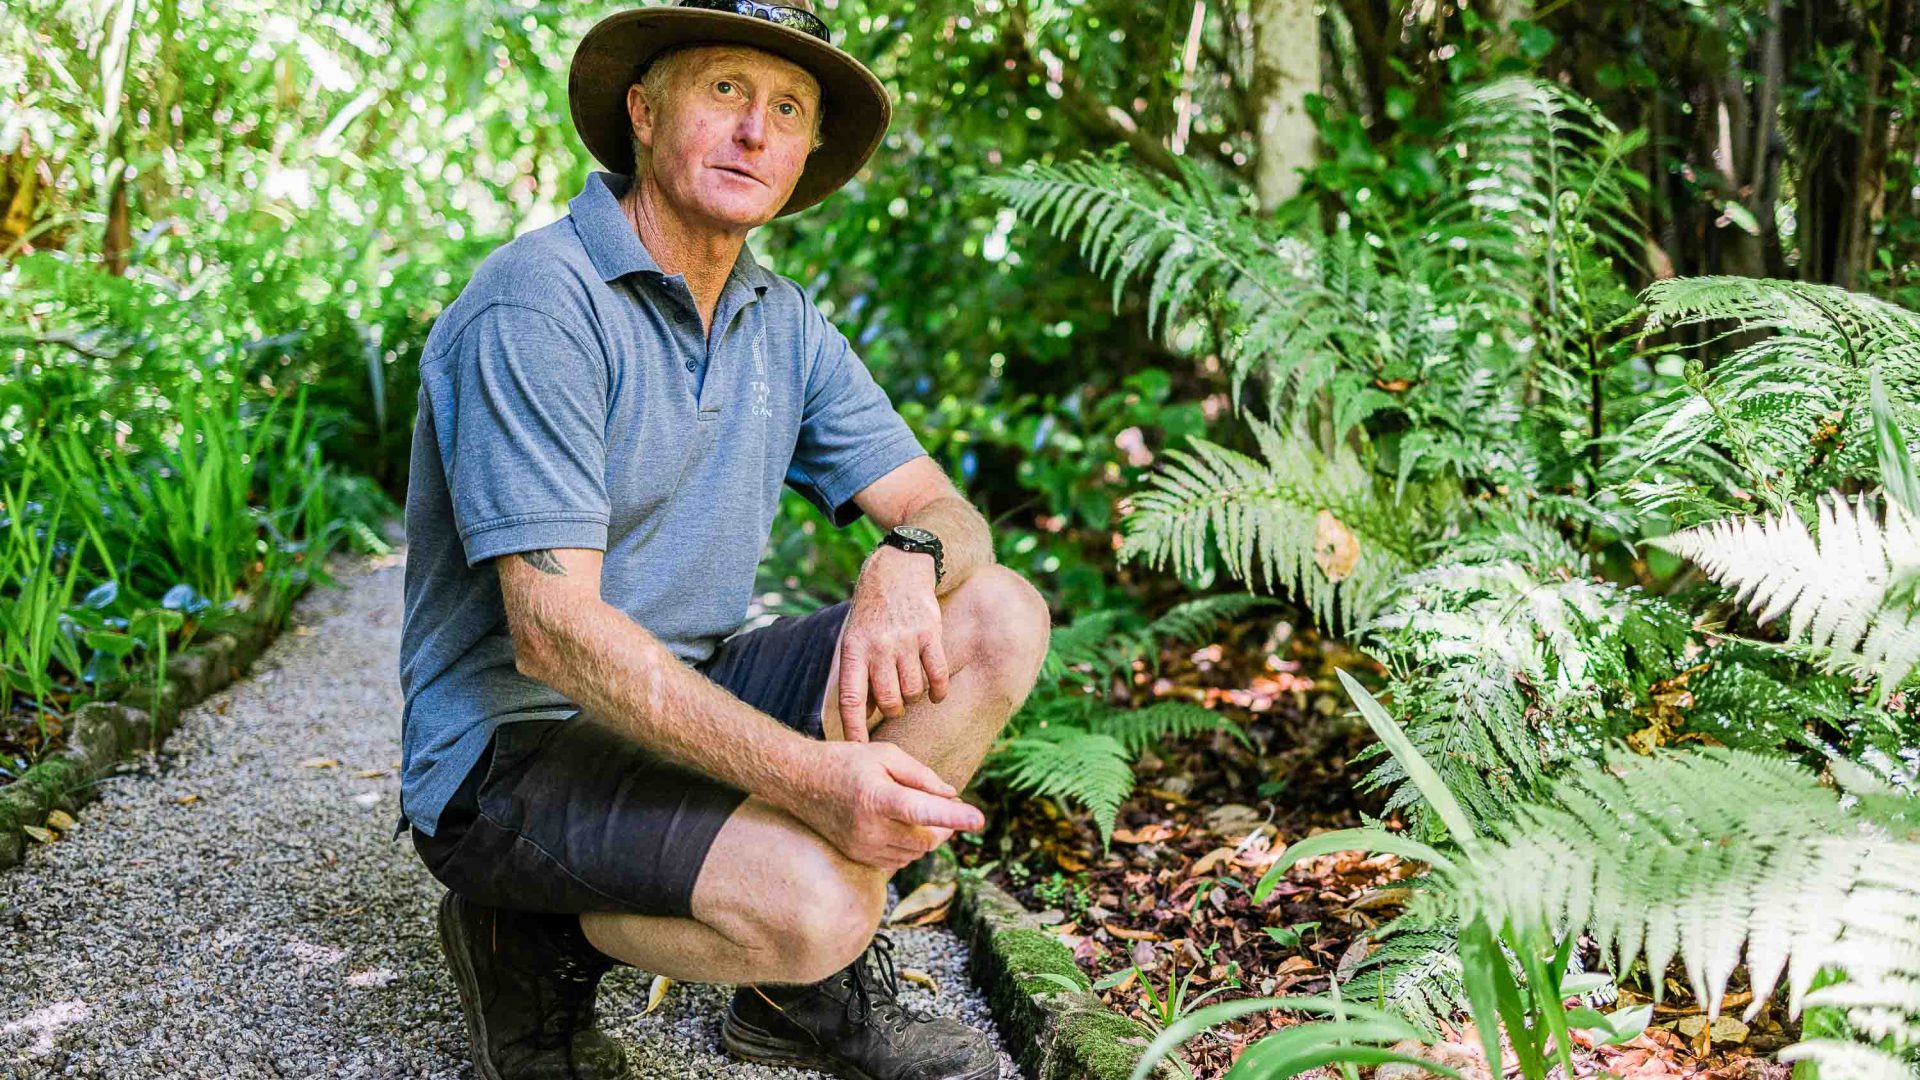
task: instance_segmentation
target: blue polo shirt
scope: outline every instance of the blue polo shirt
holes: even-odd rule
[[[616,202],[629,178],[593,172],[560,221],[524,234],[493,251],[431,329],[423,354],[405,517],[408,544],[400,670],[404,698],[401,836],[409,822],[431,837],[446,801],[478,760],[499,723],[568,716],[579,707],[555,690],[518,672],[493,559],[526,550],[574,547],[604,551],[601,596],[693,665],[743,625],[783,485],[795,488],[842,528],[862,515],[852,497],[924,449],[845,339],[791,280],[762,269],[744,243],[724,287],[708,335],[683,274],[663,274]]]

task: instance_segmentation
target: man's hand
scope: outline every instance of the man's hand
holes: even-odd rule
[[[935,593],[936,576],[931,556],[882,545],[870,555],[857,581],[842,639],[837,696],[846,741],[859,743],[868,741],[868,692],[885,719],[896,719],[904,714],[905,703],[926,695],[934,704],[943,701],[948,691],[948,666],[943,650],[942,614]]]
[[[854,862],[895,871],[935,848],[955,831],[977,831],[985,827],[984,816],[930,768],[900,748],[888,742],[857,743],[835,741],[816,744],[818,755],[784,807],[821,835]]]

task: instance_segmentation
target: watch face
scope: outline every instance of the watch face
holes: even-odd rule
[[[920,527],[902,525],[896,527],[895,531],[909,539],[925,543],[934,543],[938,539],[929,531]]]

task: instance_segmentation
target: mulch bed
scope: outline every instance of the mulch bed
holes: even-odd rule
[[[1220,733],[1177,741],[1141,760],[1135,796],[1120,811],[1110,851],[1102,853],[1098,834],[1084,814],[1065,815],[1047,799],[1003,806],[984,835],[956,847],[963,864],[989,866],[989,877],[1041,914],[1094,981],[1117,977],[1101,994],[1110,1007],[1153,1023],[1164,1013],[1169,987],[1184,987],[1183,1001],[1325,993],[1332,973],[1362,957],[1373,944],[1359,935],[1397,916],[1413,869],[1394,857],[1344,853],[1310,860],[1291,870],[1264,904],[1253,904],[1250,890],[1287,845],[1315,832],[1360,825],[1362,812],[1378,814],[1382,796],[1356,794],[1355,783],[1371,765],[1354,757],[1374,741],[1333,679],[1333,669],[1374,670],[1367,658],[1283,625],[1273,635],[1245,627],[1196,652],[1163,655],[1158,673],[1136,672],[1135,703],[1182,696],[1234,715],[1253,747]],[[1766,1058],[1796,1035],[1764,1012],[1739,1047],[1710,1044],[1696,1006],[1676,983],[1647,1032],[1626,1045],[1588,1050],[1579,1056],[1583,1074],[1609,1071],[1620,1077],[1680,1076],[1734,1080],[1784,1080],[1791,1070]],[[1299,1022],[1287,1014],[1266,1012],[1215,1029],[1185,1049],[1199,1080],[1221,1077],[1245,1047],[1270,1030]],[[1485,1068],[1470,1030],[1451,1034],[1480,1074]],[[1626,986],[1620,1003],[1644,1001]],[[1127,972],[1137,964],[1151,986]]]

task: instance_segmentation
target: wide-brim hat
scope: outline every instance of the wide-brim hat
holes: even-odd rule
[[[855,57],[807,32],[761,18],[729,11],[662,5],[628,9],[603,18],[584,35],[572,58],[568,86],[572,122],[587,148],[599,162],[616,173],[633,174],[632,128],[626,104],[627,91],[650,61],[665,48],[688,43],[738,44],[761,49],[796,63],[818,79],[822,93],[822,145],[809,156],[803,172],[777,216],[785,216],[814,205],[852,178],[880,144],[890,120],[891,103],[881,81]]]

